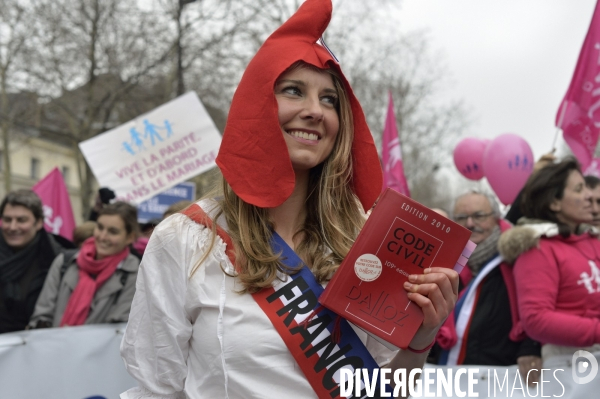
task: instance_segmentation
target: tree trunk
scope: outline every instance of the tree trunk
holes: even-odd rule
[[[73,141],[73,149],[76,155],[78,179],[79,179],[81,207],[82,211],[82,217],[84,221],[88,220],[91,208],[92,188],[91,177],[92,173],[79,148],[77,142]]]
[[[4,69],[1,73],[0,80],[1,91],[0,96],[0,114],[5,115],[2,119],[1,127],[3,152],[2,163],[2,169],[3,173],[5,194],[11,191],[11,174],[10,151],[10,130],[11,124],[9,119],[8,104],[6,85],[6,72]]]

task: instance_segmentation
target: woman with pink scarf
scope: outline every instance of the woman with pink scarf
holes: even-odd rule
[[[134,295],[139,259],[130,254],[129,245],[134,241],[138,229],[136,208],[124,202],[116,202],[105,207],[100,211],[93,236],[86,240],[79,251],[75,253],[64,253],[57,256],[51,267],[29,324],[30,328],[73,326],[88,324],[127,322],[132,300]]]

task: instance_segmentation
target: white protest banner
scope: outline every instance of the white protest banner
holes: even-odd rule
[[[137,204],[183,181],[202,173],[215,166],[215,159],[222,139],[212,120],[194,92],[189,92],[127,123],[79,144],[81,150],[100,185],[114,189],[118,199]]]
[[[111,399],[118,398],[120,393],[139,384],[127,373],[119,352],[119,347],[122,340],[125,324],[100,324],[74,327],[52,328],[0,334],[0,398],[37,399],[43,398],[58,399]]]

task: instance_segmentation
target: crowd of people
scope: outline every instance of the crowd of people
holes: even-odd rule
[[[572,356],[578,350],[585,350],[592,353],[600,351],[600,181],[596,176],[583,176],[578,162],[571,156],[558,161],[549,153],[540,159],[529,179],[504,218],[500,214],[495,197],[476,191],[457,196],[450,217],[472,231],[471,240],[479,244],[460,275],[460,294],[454,311],[439,331],[435,348],[430,353],[429,361],[436,364],[505,366],[517,364],[524,379],[531,384],[538,383],[543,365],[561,355]]]
[[[0,333],[14,332],[26,329],[104,323],[127,322],[135,288],[138,269],[151,229],[146,225],[143,232],[137,220],[137,207],[121,201],[111,202],[115,197],[111,190],[102,188],[88,220],[74,228],[72,241],[58,235],[51,234],[43,228],[44,218],[42,201],[33,190],[22,189],[9,192],[0,203],[1,230],[0,239]],[[169,206],[163,217],[179,211],[188,206],[191,201],[182,201]],[[153,221],[152,228],[159,222]]]
[[[316,303],[300,306],[308,292],[318,298],[353,244],[382,188],[382,173],[376,149],[360,106],[334,55],[320,39],[332,13],[330,2],[307,0],[291,18],[266,40],[246,69],[233,99],[217,162],[223,177],[215,190],[196,203],[177,204],[166,219],[138,225],[134,206],[114,200],[109,190],[100,190],[91,220],[76,228],[72,244],[44,231],[42,203],[30,189],[8,193],[0,205],[0,333],[25,329],[129,321],[120,350],[127,369],[140,384],[121,395],[125,398],[316,397],[335,396],[336,386],[318,364],[328,361],[334,347],[348,345],[364,367],[413,370],[422,367],[426,361],[442,365],[518,365],[524,379],[536,383],[544,360],[580,349],[600,351],[600,179],[583,176],[576,159],[543,156],[507,215],[503,216],[495,196],[474,189],[456,197],[448,217],[471,231],[471,240],[478,245],[461,273],[435,266],[418,275],[410,275],[402,289],[423,310],[424,320],[407,349],[394,351],[360,330],[337,320]],[[277,310],[272,303],[280,298],[283,305]],[[333,328],[341,328],[341,337],[332,335]]]

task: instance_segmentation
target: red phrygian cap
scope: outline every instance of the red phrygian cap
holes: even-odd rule
[[[339,66],[327,49],[317,42],[329,24],[332,10],[331,0],[306,0],[294,15],[268,38],[248,65],[233,98],[220,149],[216,161],[228,183],[236,194],[246,202],[259,207],[267,208],[279,206],[292,194],[295,184],[295,176],[281,127],[278,120],[278,112],[274,89],[276,80],[291,65],[300,60],[319,68],[337,70],[349,96],[354,122],[354,139],[352,147],[353,169],[352,187],[366,211],[372,206],[380,193],[383,181],[381,167],[375,146],[361,107]]]

